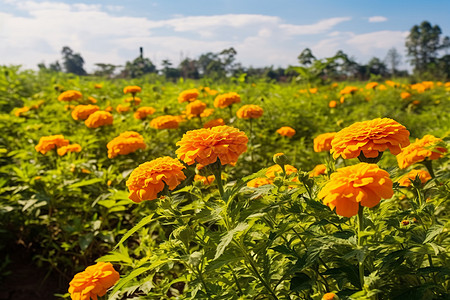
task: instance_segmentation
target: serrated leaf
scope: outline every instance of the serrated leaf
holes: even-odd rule
[[[115,249],[131,236],[133,234],[141,228],[151,222],[154,215],[154,213],[144,218],[139,222],[139,223],[127,232],[116,245],[113,249],[113,250]]]
[[[215,255],[214,260],[221,256],[223,253],[225,249],[230,243],[232,240],[235,233],[241,232],[247,229],[250,226],[246,223],[239,223],[235,228],[228,232],[222,237],[220,242],[218,246],[217,247]]]
[[[433,240],[434,240],[434,238],[442,232],[443,228],[443,227],[438,225],[434,225],[427,230],[425,238],[423,242],[423,244],[425,244]]]
[[[67,188],[72,189],[85,186],[90,185],[103,181],[103,179],[99,178],[92,178],[94,179],[79,181],[81,182],[77,182],[68,186]]]

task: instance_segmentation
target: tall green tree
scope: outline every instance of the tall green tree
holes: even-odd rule
[[[157,71],[156,67],[149,58],[144,58],[143,53],[143,49],[141,46],[140,50],[140,54],[137,58],[132,61],[127,61],[124,69],[122,72],[122,76],[124,77],[128,77],[135,78],[140,77],[146,74],[153,73],[157,73]]]
[[[72,73],[78,75],[85,75],[88,73],[83,69],[84,61],[82,57],[79,53],[74,53],[72,49],[70,47],[66,46],[64,47],[63,47],[61,52],[63,56],[63,63],[64,71],[67,73]]]
[[[414,71],[418,72],[422,72],[426,71],[429,65],[436,63],[438,56],[440,50],[450,47],[449,38],[447,37],[441,38],[442,31],[438,25],[433,26],[427,21],[423,21],[420,25],[416,25],[412,27],[406,41],[407,54],[410,58],[410,62],[414,67]]]
[[[397,72],[397,67],[400,65],[401,61],[401,56],[395,47],[392,47],[394,48],[389,49],[386,55],[385,59],[385,63],[389,68],[391,72],[392,75],[395,76]]]

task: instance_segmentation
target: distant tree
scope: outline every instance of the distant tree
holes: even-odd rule
[[[235,56],[237,53],[235,49],[231,47],[232,48],[225,49],[218,53],[214,53],[210,52],[203,54],[198,58],[198,64],[199,72],[204,76],[218,79],[223,78],[234,73],[234,66]]]
[[[101,63],[96,63],[95,66],[99,67],[97,68],[99,69],[94,71],[94,75],[99,76],[104,76],[110,78],[112,77],[115,71],[118,67],[121,67],[118,65],[109,64]]]
[[[237,51],[232,47],[230,47],[230,48],[222,50],[218,55],[227,74],[233,73],[235,57],[237,55]]]
[[[189,58],[185,58],[179,65],[179,69],[182,77],[187,78],[196,79],[200,78],[200,76],[198,68],[198,62],[197,60],[193,60]]]
[[[181,76],[180,70],[172,67],[172,63],[167,59],[165,60],[163,60],[162,63],[163,69],[161,70],[163,75],[168,79],[175,80]]]
[[[419,25],[414,25],[411,29],[406,41],[407,54],[411,58],[410,61],[414,67],[414,70],[418,72],[423,72],[427,70],[429,64],[436,62],[439,50],[445,49],[450,47],[450,41],[448,37],[441,38],[442,31],[438,25],[432,26],[428,21],[424,21]]]
[[[400,65],[401,61],[401,56],[395,47],[394,47],[390,49],[389,49],[385,58],[385,63],[390,69],[392,75],[395,76],[397,71],[397,67]]]
[[[383,77],[387,75],[388,73],[387,67],[386,66],[379,58],[375,57],[374,57],[368,62],[367,69],[367,75],[373,74],[374,75],[379,75]]]
[[[310,66],[316,59],[316,58],[312,53],[312,52],[309,48],[306,48],[300,53],[301,54],[297,57],[300,64],[300,65],[305,66]]]
[[[63,56],[63,63],[64,69],[66,73],[72,73],[78,75],[85,75],[87,74],[83,67],[84,63],[83,59],[79,53],[74,53],[72,49],[66,46],[64,47],[63,47],[61,52]]]
[[[123,77],[128,77],[135,78],[140,77],[146,74],[153,73],[157,73],[157,71],[156,66],[152,63],[150,59],[146,58],[143,57],[143,49],[144,48],[140,47],[140,54],[137,58],[132,61],[127,61],[121,75]]]

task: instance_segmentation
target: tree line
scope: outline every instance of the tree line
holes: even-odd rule
[[[91,75],[124,78],[136,78],[148,74],[158,74],[170,80],[175,80],[183,78],[199,79],[205,77],[217,80],[229,77],[249,76],[256,77],[262,77],[278,81],[286,81],[292,79],[293,77],[308,81],[315,80],[363,80],[383,78],[409,76],[408,71],[398,69],[402,61],[402,56],[396,48],[389,49],[383,60],[375,56],[366,64],[360,64],[352,57],[340,50],[332,57],[321,59],[316,58],[309,48],[304,49],[298,56],[299,65],[286,68],[263,67],[261,68],[245,67],[236,60],[237,51],[233,48],[225,49],[217,53],[209,52],[202,54],[197,59],[185,57],[176,67],[170,60],[166,59],[161,62],[162,67],[158,70],[149,58],[144,58],[142,46],[139,56],[131,61],[127,61],[124,66],[104,63],[95,63],[96,69]],[[442,37],[442,31],[438,25],[433,25],[424,20],[420,25],[414,25],[406,39],[405,45],[408,61],[413,68],[413,75],[422,78],[439,78],[445,80],[450,78],[450,55],[446,52],[450,47],[450,40],[448,36]],[[57,61],[46,66],[43,62],[38,65],[39,69],[70,73],[81,75],[87,75],[81,54],[75,52],[69,47],[65,46],[62,50],[62,63]],[[443,51],[444,55],[440,56]]]

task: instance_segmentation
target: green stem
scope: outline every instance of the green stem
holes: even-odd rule
[[[435,178],[435,176],[432,166],[432,161],[428,159],[425,159],[425,161],[423,161],[423,163],[427,169],[432,178]]]
[[[252,173],[254,171],[254,167],[253,148],[253,122],[251,117],[249,120],[250,124],[249,137],[249,144],[251,147],[250,153],[251,165],[251,169]]]
[[[216,181],[220,196],[221,196],[222,200],[224,200],[225,202],[224,195],[224,191],[222,179],[221,174],[222,166],[220,160],[218,159],[210,169],[214,176]]]
[[[231,272],[234,280],[235,280],[237,288],[238,288],[238,295],[239,297],[244,296],[244,294],[240,286],[237,276],[235,274],[234,270],[228,265],[227,265]]]
[[[358,248],[361,248],[363,243],[362,238],[362,232],[364,231],[363,212],[364,207],[360,205],[359,207],[358,214],[358,231],[357,242]],[[364,287],[364,266],[363,262],[359,262],[359,273],[361,288],[362,290]]]

